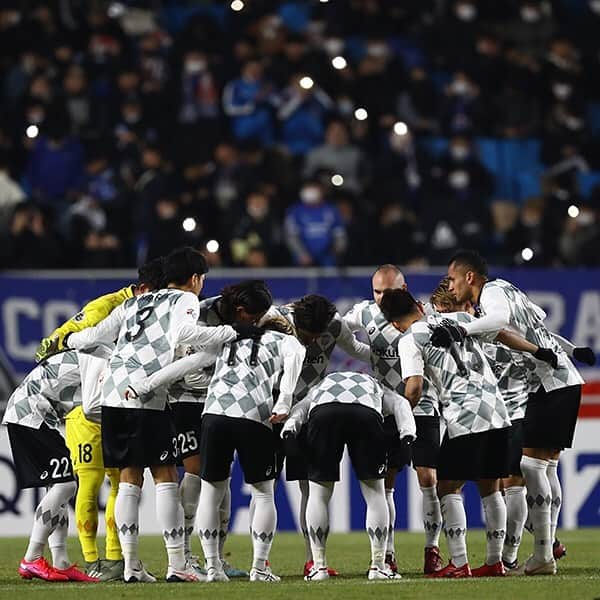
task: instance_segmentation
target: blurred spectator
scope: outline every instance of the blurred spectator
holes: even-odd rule
[[[522,90],[509,82],[491,102],[490,111],[491,130],[494,135],[507,138],[526,138],[537,134],[541,125],[541,113],[538,100],[526,90]]]
[[[325,115],[333,108],[333,102],[323,90],[314,85],[309,89],[305,89],[301,84],[302,75],[294,75],[291,79],[288,87],[283,91],[277,115],[281,123],[281,133],[282,141],[292,155],[304,155],[323,141]]]
[[[571,266],[600,266],[600,225],[598,217],[598,211],[588,204],[579,205],[577,215],[567,219],[559,242],[560,256],[564,263]]]
[[[17,182],[12,179],[9,172],[9,168],[8,157],[5,152],[0,151],[0,235],[5,235],[11,220],[14,209],[17,205],[25,200],[25,195],[22,189]]]
[[[404,264],[412,262],[418,257],[422,257],[425,238],[424,234],[419,228],[415,214],[399,203],[389,203],[383,207],[379,216],[378,233],[375,243],[376,248],[375,263],[380,264]]]
[[[38,207],[29,203],[20,203],[15,208],[10,225],[9,234],[3,238],[2,261],[4,268],[16,269],[53,268],[60,266],[63,259],[62,250],[54,234],[48,226],[46,219]]]
[[[347,235],[340,213],[334,205],[325,201],[323,190],[320,184],[314,181],[308,181],[303,186],[300,193],[300,202],[291,206],[286,215],[285,222],[286,242],[295,264],[303,266],[335,266],[347,248]]]
[[[241,218],[233,232],[231,242],[231,254],[234,264],[252,266],[248,263],[257,262],[258,255],[251,255],[251,250],[259,250],[264,256],[264,266],[273,266],[285,264],[282,254],[282,234],[280,222],[270,211],[270,202],[268,196],[262,193],[254,192],[249,195],[246,200],[245,214]]]
[[[150,217],[150,221],[147,247],[146,260],[166,255],[174,248],[186,244],[189,240],[183,227],[183,220],[177,200],[167,194],[163,194],[154,205],[154,209]]]
[[[444,91],[445,97],[442,104],[441,113],[441,122],[442,130],[448,135],[471,133],[479,132],[483,118],[482,111],[482,106],[479,99],[480,92],[479,88],[464,71],[456,71],[453,76],[451,81]]]
[[[361,193],[364,184],[365,172],[365,158],[359,148],[353,145],[350,141],[348,130],[344,122],[336,120],[330,123],[326,130],[325,143],[309,152],[306,157],[304,168],[304,176],[310,178],[315,176],[318,171],[327,171],[333,174],[340,174],[343,178],[343,187],[354,193]]]
[[[542,56],[556,28],[552,19],[551,6],[549,2],[537,0],[521,0],[518,9],[518,13],[512,21],[498,30],[508,42],[520,48],[524,51],[536,57]]]
[[[83,176],[83,165],[84,155],[83,148],[77,139],[70,136],[68,132],[69,126],[66,116],[60,115],[53,115],[46,126],[46,134],[37,139],[29,160],[26,175],[33,196],[41,202],[58,207],[66,202],[69,196],[81,187]]]
[[[345,195],[339,195],[335,203],[340,215],[349,241],[344,252],[340,255],[339,264],[347,266],[358,265],[367,265],[371,263],[370,258],[373,254],[372,242],[370,232],[369,221],[366,215],[359,213],[351,196]]]
[[[416,67],[411,70],[407,89],[399,95],[397,113],[401,120],[405,122],[413,130],[418,134],[435,134],[439,132],[438,116],[439,112],[438,100],[433,83],[423,67]]]
[[[263,79],[263,69],[261,63],[256,60],[250,60],[244,64],[240,78],[229,82],[225,87],[223,94],[223,103],[225,114],[231,118],[231,124],[234,135],[239,139],[256,138],[266,145],[271,144],[274,140],[274,129],[271,112],[272,97],[273,91],[271,85]]]

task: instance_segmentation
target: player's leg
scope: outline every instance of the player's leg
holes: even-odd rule
[[[224,499],[229,481],[229,475],[235,448],[232,418],[210,414],[203,417],[201,429],[200,452],[202,459],[201,469],[200,473],[202,480],[196,523],[197,529],[206,563],[208,581],[221,581],[225,582],[229,580],[223,569],[222,562],[219,555],[219,509]]]
[[[396,510],[394,495],[396,478],[398,474],[398,469],[388,466],[385,482],[385,489],[386,503],[388,507],[388,533],[386,543],[385,562],[393,571],[397,572],[395,544],[395,532]]]
[[[518,419],[513,421],[509,431],[509,469],[510,477],[503,479],[504,497],[507,515],[506,524],[506,534],[502,556],[502,560],[506,570],[510,571],[518,567],[518,553],[527,516],[527,504],[525,494],[525,482],[522,476],[520,465],[522,455],[523,435],[523,419]]]
[[[68,414],[65,420],[65,437],[76,477],[78,481],[78,489],[76,497],[75,512],[78,535],[84,559],[88,568],[96,572],[100,570],[97,542],[98,514],[98,495],[105,477],[105,471],[102,458],[100,426],[87,420],[81,407],[77,407]]]
[[[119,488],[120,478],[119,470],[114,468],[104,470],[110,484],[110,488],[106,503],[105,512],[105,525],[106,533],[105,554],[106,560],[101,563],[102,568],[100,577],[101,581],[110,581],[123,579],[123,571],[124,567],[123,556],[119,539],[119,533],[116,525],[115,514],[115,504]]]
[[[274,497],[274,480],[268,480],[250,484],[251,493],[254,501],[255,508],[251,525],[251,530],[253,549],[253,555],[252,568],[250,574],[250,581],[263,581],[274,582],[281,579],[272,573],[269,566],[269,557],[277,522],[277,515]]]
[[[370,541],[371,553],[371,560],[368,576],[368,580],[389,579],[401,579],[400,575],[385,564],[385,556],[387,545],[387,538],[390,526],[388,505],[385,490],[386,460],[390,455],[390,445],[386,443],[383,423],[380,416],[373,409],[359,405],[346,405],[338,409],[338,418],[343,421],[343,439],[346,443],[354,471],[360,483],[361,490],[367,506],[365,527]],[[393,464],[400,465],[399,461]],[[398,458],[391,454],[392,458]]]
[[[500,576],[505,574],[505,570],[501,560],[506,531],[507,513],[506,505],[500,491],[500,479],[482,479],[477,482],[482,502],[486,527],[486,557],[484,565],[480,568],[472,571],[474,577],[481,576]]]
[[[417,430],[417,437],[412,446],[412,458],[422,496],[422,518],[425,536],[424,559],[423,573],[428,574],[441,570],[443,566],[439,548],[439,540],[442,529],[442,518],[439,498],[437,492],[437,474],[436,470],[440,447],[440,431],[439,416],[431,416],[417,415],[415,419]]]
[[[560,456],[560,451],[556,451],[548,461],[547,475],[550,483],[552,499],[551,508],[551,534],[553,542],[553,555],[556,560],[566,556],[566,547],[556,538],[556,533],[560,511],[562,504],[562,489],[560,480],[558,476],[558,467]]]
[[[326,554],[326,544],[329,531],[329,504],[334,488],[335,481],[309,481],[310,490],[306,510],[307,530],[313,558],[313,565],[305,576],[305,581],[320,581],[329,578]]]

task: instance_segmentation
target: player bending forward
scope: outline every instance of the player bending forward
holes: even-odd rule
[[[282,431],[282,437],[297,436],[303,424],[307,423],[303,452],[306,459],[310,489],[306,517],[314,564],[305,577],[306,581],[322,581],[329,578],[326,555],[326,544],[329,531],[329,503],[336,483],[339,479],[339,468],[346,445],[367,506],[366,528],[371,544],[371,565],[368,572],[368,580],[397,580],[402,578],[385,564],[386,545],[389,528],[389,516],[384,484],[386,472],[386,442],[383,423],[385,413],[395,416],[398,437],[405,440],[415,438],[415,422],[409,405],[405,399],[390,390],[385,390],[370,375],[351,372],[337,372],[328,375],[318,384],[311,389],[305,399],[295,405]]]

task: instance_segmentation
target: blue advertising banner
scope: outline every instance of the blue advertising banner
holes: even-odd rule
[[[65,320],[77,313],[81,306],[91,299],[129,284],[136,278],[134,272],[87,272],[41,273],[7,272],[0,275],[0,346],[17,374],[24,374],[32,368],[35,349],[40,339]],[[547,322],[549,328],[572,340],[575,344],[590,346],[600,353],[600,270],[575,270],[503,269],[492,274],[511,281],[528,293],[548,313]],[[224,285],[248,278],[264,278],[270,286],[277,303],[284,303],[309,293],[320,293],[334,301],[342,314],[358,301],[371,297],[370,271],[365,269],[333,270],[288,269],[257,272],[243,270],[217,271],[209,273],[203,294],[207,296],[217,294]],[[578,428],[576,449],[566,453],[561,463],[564,490],[563,527],[600,526],[600,442],[594,432],[600,422],[596,419],[587,419]],[[30,492],[19,494],[15,487],[13,469],[5,431],[0,431],[0,500],[11,498],[10,502],[0,501],[0,531],[7,535],[25,534],[29,529],[35,498]],[[365,506],[347,460],[345,460],[342,479],[334,495],[333,530],[342,531],[364,528]],[[395,490],[398,528],[417,529],[421,527],[420,494],[414,473],[405,469],[398,477]],[[281,530],[297,528],[298,496],[295,483],[283,482],[277,487],[278,525]],[[232,473],[232,528],[237,531],[247,531],[247,511],[250,497],[237,463]],[[406,281],[414,295],[426,300],[444,274],[442,270],[406,271]],[[467,485],[465,496],[470,527],[482,527],[481,507],[476,487]],[[351,368],[368,370],[368,366],[353,363],[341,354],[335,354],[330,369]]]

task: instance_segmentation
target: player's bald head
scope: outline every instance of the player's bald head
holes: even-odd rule
[[[404,276],[400,269],[396,266],[392,264],[384,264],[377,268],[372,277],[372,282],[373,296],[375,301],[379,306],[384,290],[389,289],[406,289],[407,287]]]

